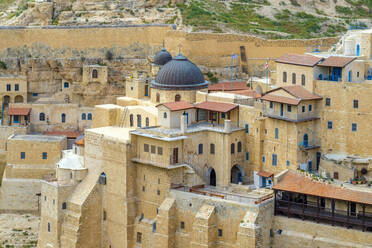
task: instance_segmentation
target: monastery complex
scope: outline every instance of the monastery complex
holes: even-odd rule
[[[208,39],[184,37],[178,32],[160,29],[157,50],[150,44],[155,39],[152,34],[149,45],[142,50],[133,37],[128,38],[125,52],[131,50],[144,52],[146,56],[134,55],[128,60],[121,58],[113,61],[109,53],[91,48],[90,53],[103,57],[101,53],[106,53],[106,60],[95,60],[91,58],[47,61],[33,60],[29,70],[24,69],[23,59],[17,62],[9,74],[0,75],[1,124],[0,129],[0,159],[4,164],[0,194],[0,213],[27,213],[41,216],[37,248],[134,248],[277,247],[372,247],[372,112],[370,108],[372,91],[372,30],[352,30],[337,40],[328,40],[310,51],[296,45],[297,40],[283,46],[270,41],[236,39],[223,44],[210,41],[212,48],[205,48],[207,56],[203,57],[203,46]],[[41,53],[74,55],[79,48],[78,42],[73,50],[60,46],[45,48],[38,44]],[[2,56],[15,55],[18,48],[11,48],[6,53],[0,49]],[[270,54],[264,46],[282,47]],[[58,75],[52,84],[45,75]],[[261,50],[268,58],[256,59]],[[250,54],[248,44],[256,46]],[[220,78],[219,82],[212,82],[215,75]],[[49,72],[42,69],[48,63]],[[70,71],[60,69],[62,65]]]

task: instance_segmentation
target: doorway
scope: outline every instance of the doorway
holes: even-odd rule
[[[242,183],[243,181],[244,172],[243,171],[241,167],[237,165],[234,165],[231,169],[231,183],[236,184]]]
[[[177,164],[178,162],[178,148],[173,148],[173,164]]]
[[[281,104],[280,115],[280,116],[284,116],[283,115],[284,104]]]
[[[216,174],[214,169],[212,168],[210,172],[209,179],[210,183],[208,183],[212,186],[216,186]]]

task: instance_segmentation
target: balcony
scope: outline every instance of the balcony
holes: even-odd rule
[[[315,120],[320,118],[319,114],[315,111],[308,112],[308,111],[304,113],[291,112],[287,112],[281,113],[278,111],[273,111],[275,110],[269,108],[264,110],[264,116],[267,117],[276,119],[281,120],[293,122],[302,122]]]
[[[308,219],[327,224],[337,225],[342,226],[359,228],[365,231],[372,231],[372,213],[365,212],[359,213],[351,213],[347,211],[339,210],[328,208],[322,207],[315,202],[299,203],[291,201],[286,200],[282,200],[276,199],[275,204],[275,215],[283,215],[289,217],[299,218],[303,220]]]
[[[313,149],[320,148],[320,139],[313,139],[308,141],[304,140],[299,142],[299,146],[300,150],[305,151]]]

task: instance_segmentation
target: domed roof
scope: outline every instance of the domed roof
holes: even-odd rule
[[[160,52],[157,53],[154,59],[154,64],[161,66],[165,65],[165,64],[171,60],[172,60],[172,57],[170,53],[164,48],[162,48]]]
[[[153,88],[167,89],[184,89],[188,90],[195,89],[199,89],[208,87],[208,82],[204,80],[204,76],[198,67],[181,54],[179,54],[161,68],[158,73],[155,80],[150,83]]]

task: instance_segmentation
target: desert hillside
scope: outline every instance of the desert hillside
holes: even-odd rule
[[[109,1],[87,0],[55,0],[51,1],[35,0],[0,0],[0,25],[64,25],[110,25],[159,23],[176,24],[178,29],[197,32],[214,32],[218,33],[225,32],[254,34],[262,37],[275,39],[286,38],[307,38],[335,36],[340,34],[351,28],[363,28],[372,25],[372,0],[366,0],[123,0]]]

